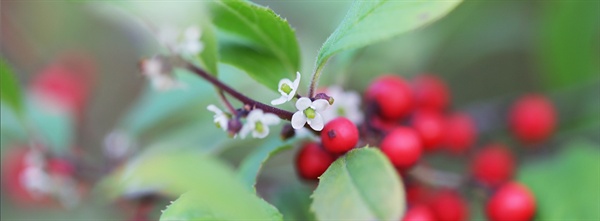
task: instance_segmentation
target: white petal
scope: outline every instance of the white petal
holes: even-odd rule
[[[251,131],[254,131],[254,123],[246,123],[242,128],[238,134],[240,135],[243,140]]]
[[[298,71],[296,74],[296,78],[293,83],[294,84],[290,84],[294,90],[295,91],[298,87],[301,79],[301,75]]]
[[[322,116],[318,113],[316,113],[315,117],[312,119],[308,119],[308,123],[311,127],[312,128],[317,131],[321,131],[324,127],[324,122]]]
[[[268,135],[269,131],[269,128],[265,126],[264,125],[262,133],[255,130],[253,132],[253,137],[256,138],[260,138],[260,139],[264,138]]]
[[[224,113],[216,106],[212,104],[207,106],[207,110],[214,112],[216,115],[220,115]]]
[[[229,119],[224,115],[217,115],[219,116],[215,116],[214,122],[219,124],[220,127],[225,131],[227,131],[228,127],[228,123]]]
[[[282,96],[278,98],[271,101],[271,105],[279,105],[284,103],[288,101],[287,96],[283,95]]]
[[[267,113],[263,115],[262,119],[262,123],[265,125],[275,125],[279,123],[280,122],[280,118],[276,115],[271,113]]]
[[[314,101],[313,101],[311,106],[316,110],[314,111],[320,112],[326,110],[329,106],[329,102],[323,99],[318,99]]]
[[[299,129],[303,127],[307,121],[307,119],[305,115],[304,115],[302,111],[299,111],[293,114],[291,122],[293,128],[295,129]]]
[[[295,106],[298,110],[302,111],[310,107],[312,103],[312,102],[309,98],[303,97],[299,99],[298,99]]]
[[[278,91],[283,95],[289,95],[282,90],[281,89],[283,84],[286,84],[293,88],[293,84],[291,80],[286,78],[285,79],[281,79],[278,85]]]
[[[253,123],[261,120],[262,119],[264,114],[262,109],[254,109],[248,114],[247,119],[246,117],[248,123],[252,122]]]
[[[195,40],[199,40],[201,34],[200,29],[196,26],[191,26],[187,28],[184,33],[184,38],[189,41]]]

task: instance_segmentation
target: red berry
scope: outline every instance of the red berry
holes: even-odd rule
[[[406,170],[412,167],[420,159],[422,146],[421,141],[418,135],[412,128],[404,127],[398,127],[385,136],[381,143],[381,149],[384,154],[388,157],[393,165],[397,168],[401,170]]]
[[[408,114],[412,110],[413,104],[413,94],[405,80],[398,76],[392,75],[385,75],[378,78],[373,82],[371,83],[366,92],[367,99],[375,102],[378,107],[378,113],[383,117],[389,120],[396,120]]]
[[[415,96],[415,102],[418,108],[428,109],[434,111],[443,111],[448,106],[449,100],[449,93],[446,85],[441,79],[434,75],[421,75],[416,77],[413,81],[413,85]]]
[[[536,209],[536,203],[534,197],[527,187],[515,182],[511,182],[504,185],[494,194],[488,202],[486,209],[487,217],[492,221],[503,221],[507,220],[516,221],[525,221],[532,220]]]
[[[409,206],[427,202],[431,197],[432,193],[429,189],[425,187],[420,185],[413,184],[411,185],[407,185],[406,192],[406,197],[407,203]]]
[[[466,202],[461,198],[459,194],[453,191],[449,190],[445,190],[440,193],[434,198],[430,204],[430,207],[436,216],[436,220],[443,221],[462,221],[468,219],[468,208]]]
[[[493,187],[500,185],[512,178],[514,171],[515,163],[514,158],[510,151],[507,148],[500,144],[491,144],[479,151],[475,156],[471,168],[475,178],[480,182],[486,185]]]
[[[521,97],[513,106],[510,113],[510,122],[513,133],[522,141],[528,143],[537,143],[546,139],[554,131],[556,120],[555,108],[551,101],[541,95],[531,94]]]
[[[406,213],[401,221],[436,221],[434,213],[426,206],[424,205],[418,205],[411,207]]]
[[[51,201],[48,195],[44,194],[35,194],[28,189],[23,178],[28,168],[30,167],[27,160],[31,150],[27,147],[15,147],[2,154],[1,178],[2,184],[2,195],[6,194],[12,202],[19,206],[25,207],[32,206],[46,206],[51,204]]]
[[[340,117],[327,123],[321,133],[321,140],[324,148],[328,151],[335,154],[342,154],[350,150],[355,147],[358,142],[359,136],[359,132],[355,124],[346,118]]]
[[[325,172],[329,168],[330,164],[334,162],[335,158],[329,153],[322,149],[320,145],[314,142],[309,142],[311,143],[306,143],[302,146],[300,151],[297,156],[296,161],[296,168],[300,176],[305,179],[311,180],[315,180]]]
[[[444,121],[442,117],[437,113],[430,111],[420,111],[415,114],[412,121],[412,125],[419,135],[421,139],[423,147],[425,151],[430,151],[436,149],[442,141],[444,134]]]
[[[454,153],[461,153],[465,152],[468,148],[472,146],[476,140],[477,130],[475,124],[473,120],[469,115],[462,113],[456,113],[447,117],[445,123],[445,127],[444,146],[449,150]]]
[[[75,169],[73,165],[68,161],[64,159],[56,158],[52,158],[54,159],[49,159],[47,163],[48,171],[51,174],[53,174],[70,177],[71,176],[75,173]]]

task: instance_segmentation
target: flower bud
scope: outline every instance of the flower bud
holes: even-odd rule
[[[330,105],[333,105],[334,101],[334,98],[327,95],[328,94],[322,93],[318,93],[314,98],[315,100],[319,99],[323,99],[329,102]]]
[[[233,137],[234,136],[240,131],[243,125],[242,124],[239,119],[240,118],[232,118],[232,119],[228,121],[228,125],[227,130],[229,134],[229,136]]]

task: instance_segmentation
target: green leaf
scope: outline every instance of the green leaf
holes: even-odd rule
[[[282,151],[287,150],[292,148],[291,141],[283,142],[277,137],[265,143],[260,147],[256,149],[251,153],[242,161],[238,170],[238,175],[244,182],[248,186],[255,191],[256,180],[259,172],[265,162],[272,156]]]
[[[310,207],[311,201],[310,197],[312,192],[312,187],[297,182],[290,185],[284,185],[273,194],[274,195],[271,199],[272,204],[277,207],[279,211],[283,214],[284,220],[316,220],[316,219],[312,211],[310,211]]]
[[[23,109],[22,101],[22,97],[18,81],[15,77],[12,69],[8,65],[3,58],[0,58],[0,101],[10,106],[21,116]]]
[[[55,154],[65,154],[71,149],[74,139],[75,132],[73,116],[66,112],[47,111],[43,106],[34,102],[28,102],[26,107],[28,122],[32,130],[39,139]]]
[[[348,153],[343,157],[337,159],[320,178],[319,184],[312,197],[314,200],[311,208],[315,213],[318,220],[400,220],[405,210],[405,197],[404,190],[401,180],[396,171],[385,156],[377,148],[359,148]]]
[[[598,148],[598,143],[589,143],[588,142],[574,142],[564,147],[555,158],[526,165],[521,168],[518,175],[518,180],[527,185],[534,194],[536,199],[537,209],[536,220],[600,220],[600,187],[600,155]]]
[[[201,42],[203,43],[204,47],[203,51],[199,54],[199,61],[204,69],[209,73],[213,75],[218,75],[218,43],[215,31],[213,25],[209,22],[202,22],[201,26],[202,30]]]
[[[207,189],[203,190],[196,190],[188,192],[184,194],[170,205],[166,209],[159,219],[165,221],[176,220],[180,221],[189,220],[282,220],[283,218],[276,208],[249,192],[240,190],[241,191],[235,191],[217,186],[211,192]]]
[[[259,6],[248,1],[238,0],[230,1],[216,1],[212,6],[213,19],[214,23],[224,36],[220,42],[220,54],[222,62],[230,64],[244,70],[247,74],[260,83],[271,89],[276,91],[279,80],[283,78],[290,78],[294,76],[295,72],[299,71],[300,63],[300,57],[298,44],[294,31],[286,21],[269,9],[264,7]]]
[[[382,0],[372,1],[355,1],[344,19],[338,27],[326,41],[323,45],[317,57],[316,67],[319,74],[324,65],[331,56],[341,51],[363,47],[384,40],[388,39],[402,33],[418,28],[434,21],[444,16],[457,6],[462,0],[434,1],[404,1]]]

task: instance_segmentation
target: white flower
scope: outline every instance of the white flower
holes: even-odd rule
[[[176,80],[170,73],[170,69],[163,63],[165,62],[162,58],[158,56],[153,57],[148,59],[143,60],[141,68],[144,75],[149,78],[153,87],[154,88],[160,91],[165,91],[178,88],[185,88],[184,84]]]
[[[226,113],[222,111],[217,107],[216,106],[211,104],[206,108],[210,111],[211,111],[215,113],[214,118],[214,123],[216,123],[217,127],[219,127],[223,129],[225,131],[227,131],[228,126],[228,122],[230,118]]]
[[[299,72],[296,73],[296,78],[293,82],[289,79],[286,78],[279,81],[278,90],[281,94],[281,97],[278,98],[271,101],[272,106],[273,105],[279,105],[291,100],[295,97],[300,81],[301,76]]]
[[[325,122],[328,122],[338,117],[345,117],[354,123],[358,124],[362,123],[364,116],[360,109],[361,101],[361,97],[357,92],[353,91],[344,91],[341,87],[337,86],[330,86],[327,90],[327,95],[334,98],[334,103],[327,110],[322,113]]]
[[[245,138],[248,133],[252,132],[253,138],[263,138],[267,136],[269,132],[269,125],[276,125],[281,121],[277,115],[270,113],[265,113],[260,109],[256,109],[251,111],[248,115],[246,119],[247,120],[240,132],[240,137]]]
[[[200,41],[201,33],[200,29],[196,26],[192,26],[187,28],[184,32],[182,40],[179,44],[178,46],[179,50],[179,52],[185,55],[196,55],[200,53],[204,48],[204,44]]]
[[[302,96],[296,103],[297,112],[293,114],[291,122],[293,128],[296,129],[302,128],[307,122],[315,131],[321,131],[324,126],[324,122],[322,117],[320,113],[325,110],[329,107],[329,102],[323,99],[319,99],[312,101],[308,98]]]

